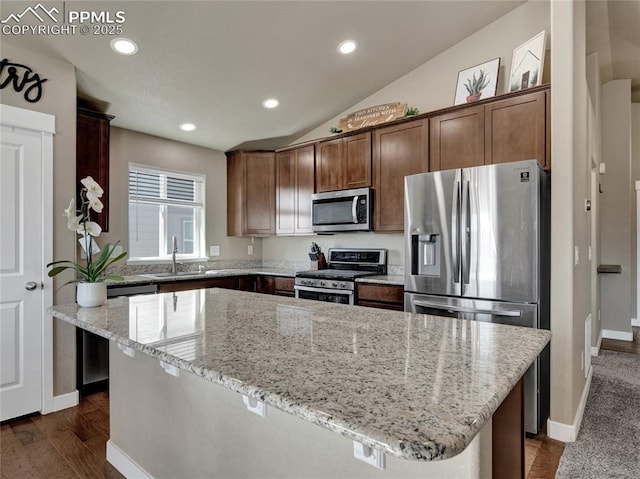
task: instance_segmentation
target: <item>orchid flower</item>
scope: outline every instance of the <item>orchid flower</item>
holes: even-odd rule
[[[81,184],[86,188],[88,194],[90,193],[94,195],[99,198],[103,195],[104,191],[100,186],[91,176],[87,176],[87,177],[81,180]]]
[[[84,228],[88,235],[93,236],[91,237],[96,237],[100,235],[102,230],[100,226],[96,223],[91,221],[88,221],[83,224]]]
[[[74,198],[71,198],[68,208],[64,210],[64,216],[69,219],[73,217],[74,216],[76,212],[75,207],[75,202]]]
[[[87,199],[89,202],[89,207],[98,213],[101,213],[103,209],[103,204],[98,197],[95,196],[87,192]]]
[[[47,276],[52,277],[70,268],[76,272],[76,278],[68,283],[80,282],[99,282],[109,279],[123,280],[121,276],[107,274],[106,270],[108,266],[126,256],[126,252],[115,254],[119,241],[112,245],[106,243],[101,251],[94,239],[100,235],[102,230],[99,224],[91,220],[91,210],[101,214],[104,206],[100,199],[104,192],[100,185],[90,175],[80,181],[83,186],[79,196],[81,202],[76,210],[75,201],[72,197],[68,207],[64,210],[63,216],[67,219],[67,227],[82,236],[79,241],[86,254],[86,266],[67,260],[55,261],[46,265],[51,268]],[[99,252],[98,258],[92,257]]]
[[[71,231],[75,231],[79,234],[83,234],[83,226],[81,222],[83,218],[83,216],[79,215],[77,216],[67,216],[67,226]]]

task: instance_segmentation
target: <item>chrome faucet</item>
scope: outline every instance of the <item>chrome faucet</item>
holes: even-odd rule
[[[177,240],[176,236],[173,236],[172,241],[173,241],[172,258],[172,262],[171,273],[175,274],[177,272],[176,267],[176,254],[178,251],[177,244]]]

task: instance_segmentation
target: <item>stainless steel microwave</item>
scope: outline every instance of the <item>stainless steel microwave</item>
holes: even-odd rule
[[[371,231],[373,227],[373,190],[369,188],[353,189],[312,194],[312,223],[313,231],[322,233],[331,232],[360,231]]]

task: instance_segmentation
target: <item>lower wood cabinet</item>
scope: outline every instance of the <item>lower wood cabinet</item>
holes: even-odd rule
[[[290,277],[286,277],[263,275],[258,275],[256,278],[256,282],[255,291],[259,293],[293,297],[295,296],[294,287],[294,278]]]
[[[375,284],[369,283],[356,283],[356,305],[385,309],[395,310],[400,311],[404,311],[404,290],[403,286],[395,285]]]
[[[210,288],[219,288],[239,290],[249,291],[253,291],[253,277],[248,275],[246,276],[239,276],[220,278],[213,278],[190,280],[182,280],[171,282],[166,282],[158,283],[158,292],[161,293],[183,291],[195,289]]]

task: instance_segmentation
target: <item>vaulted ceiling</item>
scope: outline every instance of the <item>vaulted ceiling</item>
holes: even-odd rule
[[[283,145],[346,109],[522,4],[523,0],[474,0],[470,1],[324,1],[320,2],[206,1],[45,2],[59,6],[59,10],[122,11],[127,15],[122,34],[139,44],[137,55],[120,57],[109,48],[109,35],[3,36],[4,40],[76,65],[78,94],[114,116],[116,126],[225,151],[247,141],[260,142],[264,147]],[[640,0],[588,1],[587,16],[590,23],[588,48],[606,49],[603,78],[634,78],[635,93],[640,94]],[[356,55],[342,56],[335,51],[339,41],[355,37],[360,44]],[[35,2],[1,2],[0,15],[3,20]],[[276,110],[265,110],[260,103],[268,97],[277,97],[281,103]],[[198,130],[186,134],[176,127],[183,122],[197,123]]]

